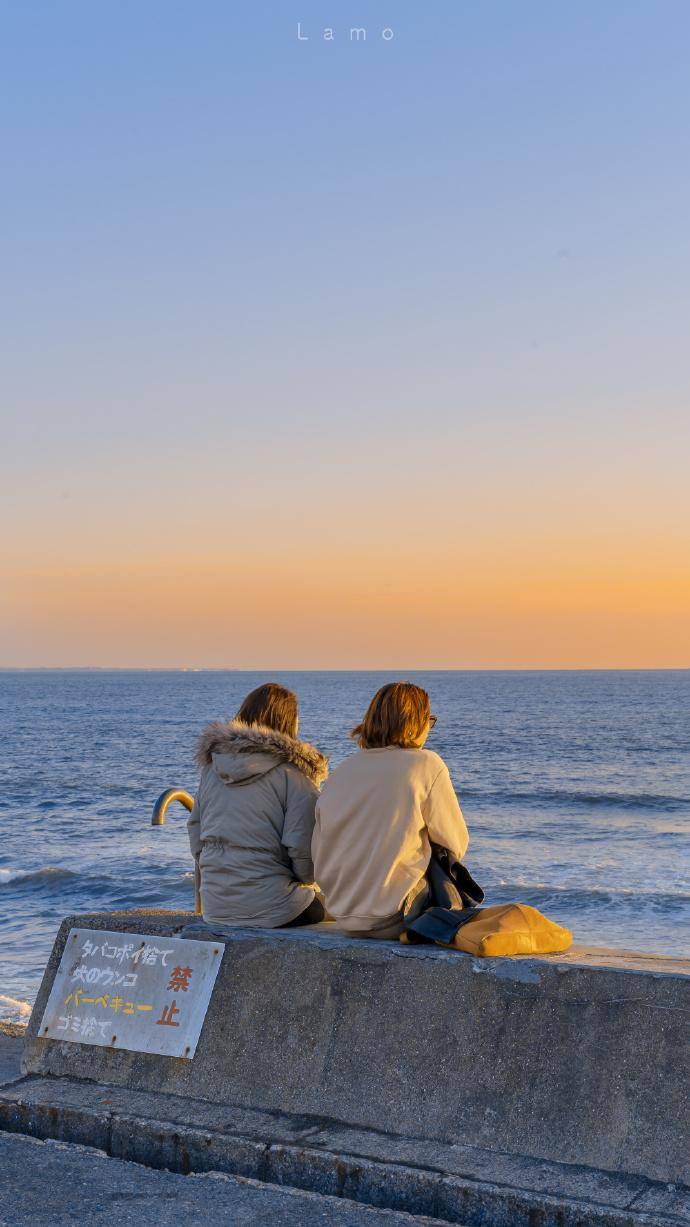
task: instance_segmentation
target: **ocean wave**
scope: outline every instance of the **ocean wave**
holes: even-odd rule
[[[565,789],[541,790],[522,792],[515,789],[490,791],[478,789],[460,788],[461,799],[514,805],[531,804],[537,805],[550,804],[612,808],[651,810],[659,812],[678,812],[690,809],[690,798],[661,794],[645,793],[581,791]]]
[[[591,905],[616,905],[625,906],[636,905],[642,916],[646,909],[676,909],[690,904],[690,894],[683,891],[645,891],[633,888],[596,886],[568,886],[543,883],[512,882],[501,880],[494,884],[485,886],[488,903],[493,901],[489,896],[499,895],[529,902],[528,898],[555,899],[576,907]]]
[[[62,879],[75,878],[79,876],[76,872],[59,866],[46,866],[37,870],[23,870],[11,868],[0,868],[0,885],[10,885],[20,882],[27,884],[34,882],[55,881]]]
[[[0,993],[0,1016],[6,1021],[14,1021],[25,1020],[30,1015],[32,1007],[29,1001],[18,999]]]

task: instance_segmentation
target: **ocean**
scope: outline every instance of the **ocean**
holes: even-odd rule
[[[572,929],[577,943],[690,956],[690,896],[688,842],[690,811],[690,671],[481,672],[414,672],[406,675],[428,689],[438,722],[428,742],[449,764],[471,835],[467,864],[492,903],[517,900],[532,904]],[[150,827],[151,808],[158,794],[169,785],[195,790],[194,739],[206,722],[232,716],[245,693],[264,680],[278,680],[296,690],[300,700],[300,735],[330,754],[333,766],[354,749],[348,733],[388,674],[328,672],[272,673],[169,671],[0,671],[0,808],[3,834],[0,853],[0,1019],[26,1019],[61,918],[71,912],[144,906],[193,907],[193,874],[182,807],[173,807],[163,828]]]

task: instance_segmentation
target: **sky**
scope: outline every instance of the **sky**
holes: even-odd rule
[[[475,0],[246,0],[117,0],[0,2],[0,269],[0,381],[0,666],[318,668],[551,668],[690,667],[690,237],[690,7],[685,0]]]

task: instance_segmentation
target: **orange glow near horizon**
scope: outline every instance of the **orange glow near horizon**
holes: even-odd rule
[[[540,430],[540,451],[526,443],[515,455],[490,434],[470,445],[450,436],[439,441],[422,431],[414,457],[408,436],[392,437],[385,448],[347,439],[309,452],[298,439],[263,456],[260,438],[228,481],[227,449],[204,457],[200,480],[192,472],[171,486],[166,465],[147,484],[144,453],[112,457],[109,471],[65,478],[46,467],[20,488],[21,518],[5,542],[0,577],[0,666],[226,667],[245,668],[488,668],[687,667],[690,663],[690,518],[681,451],[669,436],[650,465],[651,445],[616,452],[616,463],[593,463],[589,433],[573,434],[565,455],[558,422]]]
[[[275,553],[220,562],[193,557],[156,564],[88,564],[15,568],[6,577],[5,620],[13,627],[14,657],[1,664],[74,666],[240,668],[488,668],[685,667],[689,664],[690,579],[671,557],[599,556],[584,551],[551,557],[544,551],[500,551],[481,557],[476,550],[435,557],[427,550],[423,566],[415,549],[392,558],[376,553],[338,553],[315,570],[309,558],[289,559]],[[34,644],[41,644],[41,657],[36,660]]]

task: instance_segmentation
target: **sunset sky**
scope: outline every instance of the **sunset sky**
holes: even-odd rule
[[[688,0],[524,1],[250,0],[41,1],[2,6],[0,25],[2,128],[2,308],[0,665],[308,668],[690,666],[690,105]],[[350,26],[367,27],[367,42],[349,42]]]

